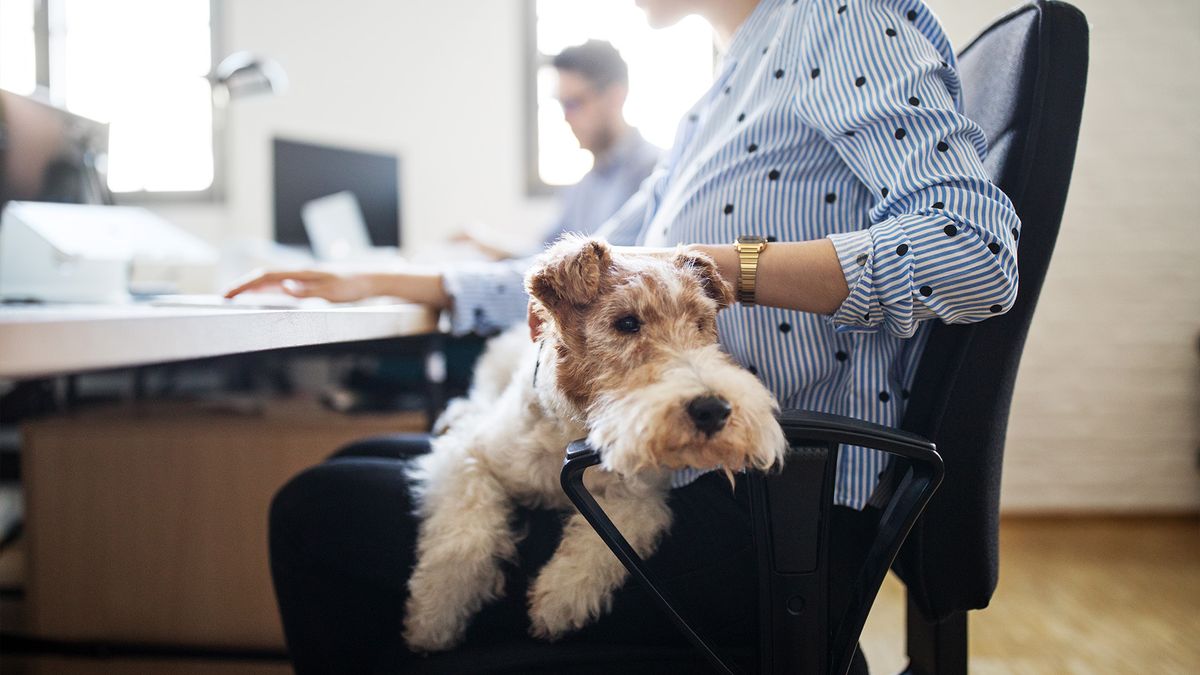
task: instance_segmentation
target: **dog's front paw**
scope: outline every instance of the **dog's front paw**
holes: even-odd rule
[[[528,594],[530,626],[530,632],[534,637],[554,641],[571,631],[579,629],[591,622],[611,605],[611,594],[589,586],[585,579],[572,583],[548,567],[535,582]]]
[[[410,650],[417,652],[432,652],[449,650],[460,642],[465,631],[463,622],[455,621],[451,616],[429,612],[423,612],[415,608],[410,601],[407,607],[403,633],[403,637]]]
[[[556,591],[530,592],[529,612],[530,624],[530,634],[537,638],[554,641],[571,631],[580,628],[588,623],[590,619],[588,612],[578,606],[578,602],[572,598],[570,592]]]
[[[410,594],[405,609],[403,637],[411,650],[417,652],[445,651],[456,646],[463,638],[468,617],[468,610],[462,606],[460,599],[447,592],[447,580],[436,574],[431,574],[419,567],[409,580]]]
[[[467,571],[464,566],[431,565],[425,560],[415,569],[409,580],[409,597],[406,603],[403,636],[410,649],[417,652],[444,651],[457,646],[463,639],[468,623],[484,603],[503,594],[505,581],[503,573],[491,559]]]

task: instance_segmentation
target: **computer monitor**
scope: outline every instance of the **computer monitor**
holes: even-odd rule
[[[372,246],[400,246],[399,160],[397,155],[363,151],[277,138],[273,142],[273,152],[275,240],[282,244],[310,245],[302,217],[303,206],[312,200],[344,191],[352,192],[360,205]]]
[[[112,204],[112,196],[107,186],[106,174],[108,142],[108,125],[77,115],[34,98],[0,89],[0,210],[9,200],[19,200],[87,204]]]

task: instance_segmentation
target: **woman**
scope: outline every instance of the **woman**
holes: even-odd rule
[[[773,391],[783,406],[843,414],[891,426],[899,424],[930,318],[957,324],[978,321],[1009,310],[1017,294],[1016,243],[1021,226],[1010,202],[981,168],[987,142],[978,126],[963,116],[953,50],[932,13],[916,0],[639,0],[654,27],[670,25],[689,13],[700,13],[714,26],[725,55],[714,85],[681,122],[671,153],[601,233],[613,244],[654,247],[685,244],[710,254],[744,301],[718,316],[723,346]],[[380,659],[398,670],[407,656],[398,641],[414,525],[396,457],[425,450],[423,438],[363,442],[299,476],[278,494],[272,510],[272,564],[288,642],[298,671],[356,670]],[[733,645],[754,644],[755,574],[745,489],[730,492],[714,475],[685,470],[674,480],[672,533],[649,562],[703,633]],[[393,295],[449,309],[456,332],[493,329],[525,318],[520,263],[428,272],[343,277],[316,272],[267,273],[230,292],[283,283],[293,295],[348,300],[374,295]],[[865,448],[843,447],[836,474],[833,571],[859,559],[878,515],[871,497],[886,458]],[[467,642],[523,639],[523,580],[548,556],[557,535],[555,518],[528,512],[530,527],[518,570],[512,571],[506,600],[483,612]],[[625,585],[608,616],[568,639],[657,644],[680,639],[634,584]]]

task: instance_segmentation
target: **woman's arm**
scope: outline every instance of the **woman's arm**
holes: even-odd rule
[[[760,255],[756,281],[755,302],[760,305],[830,315],[837,310],[848,296],[849,290],[833,244],[828,238],[801,242],[776,242],[768,244]],[[739,274],[737,253],[733,243],[721,245],[689,245],[688,249],[705,253],[714,259],[723,278],[735,288]]]
[[[849,292],[834,247],[829,239],[800,242],[777,242],[769,244],[760,256],[755,300],[761,305],[830,315],[842,304]],[[344,275],[314,270],[278,271],[259,275],[226,292],[228,298],[243,292],[278,288],[295,297],[320,297],[336,301],[353,301],[374,296],[392,296],[440,309],[448,307],[451,302],[443,274],[433,270],[424,271],[415,268],[411,271]],[[714,259],[723,278],[735,287],[738,274],[738,258],[733,244],[719,245],[690,245],[688,249],[704,253]],[[623,251],[651,253],[675,251],[671,249],[620,247]]]
[[[412,302],[427,305],[437,309],[444,309],[450,305],[451,299],[445,288],[444,276],[440,271],[432,270],[426,271],[414,270],[397,273],[378,273],[365,275],[373,291],[370,295],[399,297]]]
[[[850,292],[828,320],[837,332],[873,332],[882,329],[899,338],[912,337],[922,321],[936,318],[945,323],[972,323],[1009,311],[1018,293],[1017,241],[1021,223],[1008,197],[990,179],[982,164],[988,142],[980,126],[962,114],[953,52],[938,23],[926,6],[898,0],[858,0],[848,8],[834,0],[814,0],[800,27],[800,62],[813,66],[812,76],[799,79],[793,103],[801,120],[817,132],[876,199],[859,230],[828,233]]]
[[[225,298],[231,298],[242,293],[280,290],[289,295],[302,298],[317,297],[336,302],[352,302],[375,296],[392,296],[442,309],[450,305],[450,298],[445,288],[443,275],[438,271],[413,269],[405,272],[345,274],[319,270],[291,270],[254,273],[251,277],[225,292]]]

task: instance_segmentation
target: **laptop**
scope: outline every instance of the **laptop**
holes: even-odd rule
[[[343,191],[306,202],[301,209],[302,220],[315,257],[322,262],[342,261],[367,257],[372,254],[372,246],[359,202],[353,192]]]

